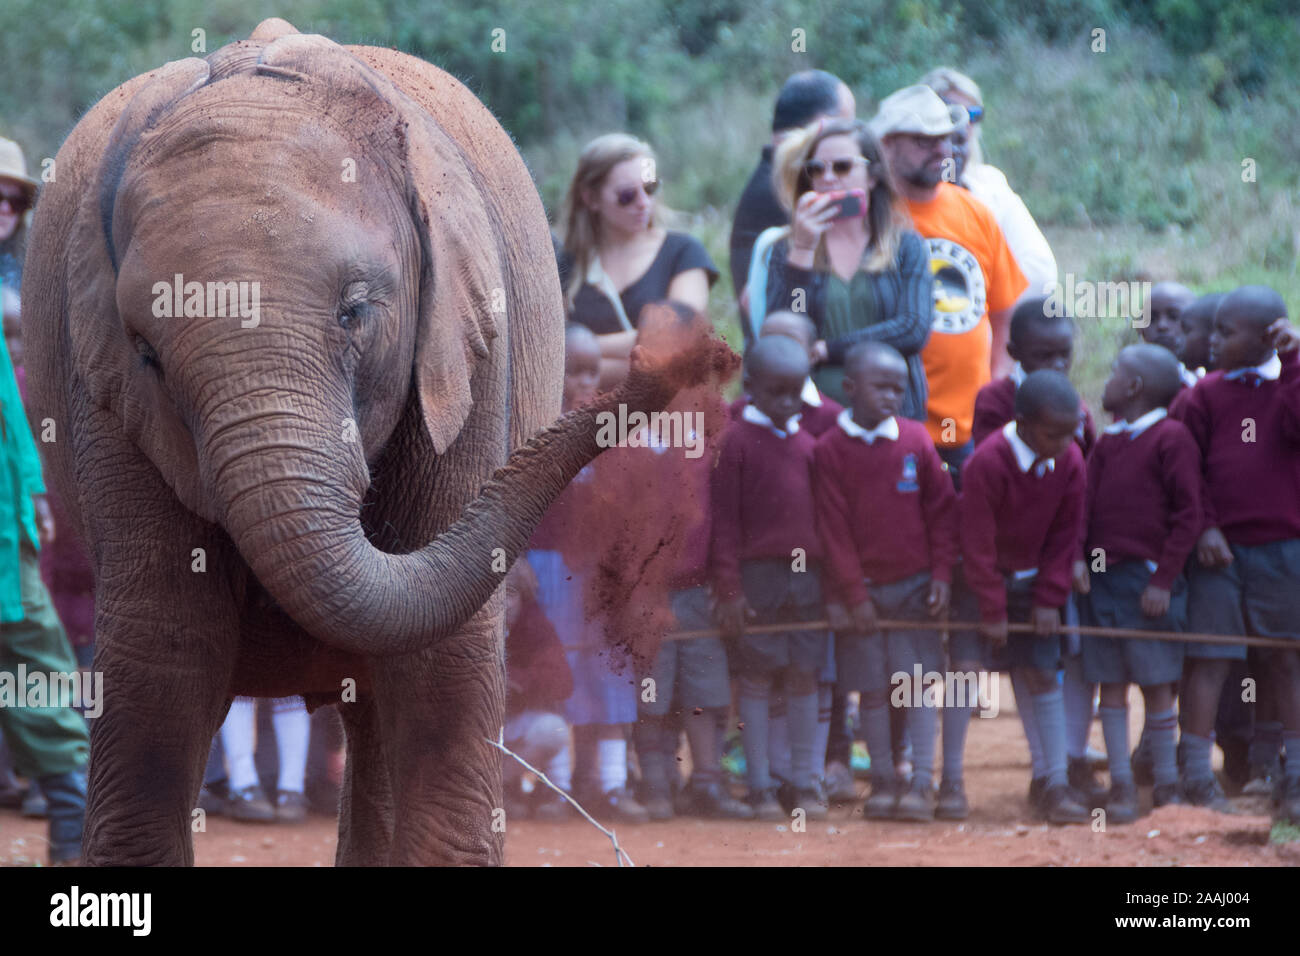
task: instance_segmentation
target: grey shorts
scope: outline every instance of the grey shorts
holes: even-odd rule
[[[780,558],[744,562],[741,567],[742,587],[748,604],[755,614],[754,624],[796,624],[820,619],[824,614],[818,569],[813,567],[801,572],[792,571],[790,559]],[[736,671],[741,675],[768,675],[792,666],[816,674],[826,663],[828,633],[823,630],[801,630],[793,626],[789,630],[773,634],[743,635],[737,643]]]
[[[1159,619],[1148,618],[1141,612],[1140,599],[1150,580],[1151,572],[1143,561],[1127,561],[1108,566],[1105,572],[1092,574],[1090,594],[1079,596],[1081,623],[1085,625],[1178,632],[1186,629],[1188,589],[1181,575],[1172,588],[1169,612]],[[1084,678],[1090,682],[1115,683],[1133,683],[1148,686],[1177,681],[1182,675],[1185,643],[1172,641],[1138,640],[1084,636],[1082,640]]]
[[[1049,636],[1011,633],[1004,647],[996,651],[976,630],[951,631],[949,638],[949,659],[951,663],[975,664],[993,670],[1008,670],[1014,668],[1026,668],[1054,672],[1060,667],[1062,638],[1060,634]],[[1034,577],[1018,579],[1007,575],[1005,579],[1007,595],[1008,623],[1028,623],[1031,617]],[[980,616],[978,602],[958,571],[954,585],[952,616],[959,620],[978,620]]]
[[[638,712],[640,716],[663,717],[673,709],[715,708],[729,706],[731,699],[727,655],[722,639],[705,637],[687,640],[663,641],[649,675],[655,681],[655,701],[645,702],[643,690],[638,699]],[[698,630],[712,627],[710,594],[706,587],[698,587],[672,592],[671,603],[678,630]]]
[[[920,664],[924,672],[942,672],[944,661],[941,631],[935,630],[882,631],[872,635],[852,634],[835,634],[836,688],[840,693],[890,687],[891,676],[898,673],[913,674],[914,665]],[[930,620],[926,602],[930,583],[930,573],[923,572],[896,582],[869,585],[873,603],[879,618],[925,621]]]
[[[1205,569],[1193,558],[1189,563],[1188,630],[1216,634],[1251,635],[1296,640],[1296,650],[1300,652],[1300,538],[1253,546],[1231,545],[1234,561],[1224,569]],[[1187,643],[1186,657],[1246,660],[1247,648],[1243,645]]]

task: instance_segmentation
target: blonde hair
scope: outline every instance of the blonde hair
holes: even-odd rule
[[[868,174],[876,179],[876,185],[870,189],[867,223],[869,235],[868,255],[864,264],[868,272],[881,272],[895,265],[901,235],[912,225],[877,138],[862,120],[838,120],[817,122],[787,136],[775,150],[773,162],[773,184],[778,201],[791,216],[800,196],[812,189],[812,183],[805,171],[805,165],[812,157],[821,141],[830,136],[847,135],[854,139],[862,156],[869,161]],[[829,269],[823,242],[819,242],[813,263],[821,272]]]
[[[628,134],[610,133],[595,138],[584,147],[579,156],[576,169],[562,205],[560,225],[564,250],[573,265],[568,287],[564,290],[567,309],[572,312],[576,295],[584,282],[601,237],[599,219],[586,203],[583,194],[599,192],[612,168],[629,159],[640,157],[655,165],[655,155],[649,144]],[[652,208],[648,229],[655,229],[660,223],[660,203],[656,202]]]
[[[983,107],[982,93],[977,83],[970,77],[950,67],[938,67],[931,70],[921,78],[920,83],[933,89],[937,95],[945,99],[950,94],[955,92],[971,100],[975,105]],[[969,155],[966,164],[968,168],[984,164],[981,143],[981,124],[971,124],[969,140]]]

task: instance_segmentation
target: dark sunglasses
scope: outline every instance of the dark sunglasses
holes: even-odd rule
[[[807,161],[803,168],[805,174],[811,179],[815,179],[825,174],[828,168],[837,177],[847,176],[852,170],[856,162],[860,162],[869,165],[870,160],[860,157],[844,158],[833,160],[829,164],[824,161],[815,159]]]
[[[626,207],[635,201],[639,189],[643,191],[647,197],[652,197],[657,191],[660,184],[657,179],[642,183],[641,187],[629,187],[619,191],[616,194],[616,201],[620,207]]]
[[[25,193],[15,196],[3,193],[0,193],[0,203],[7,203],[13,213],[21,215],[31,208],[32,203],[30,197]]]
[[[970,121],[973,124],[980,122],[984,113],[984,108],[981,106],[968,106],[967,111]]]

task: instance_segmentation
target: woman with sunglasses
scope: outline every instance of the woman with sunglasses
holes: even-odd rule
[[[1012,189],[1002,171],[984,161],[981,140],[985,111],[979,87],[971,78],[951,68],[941,67],[928,72],[919,82],[932,88],[947,104],[960,106],[967,111],[970,124],[952,134],[956,181],[991,209],[1022,272],[1028,281],[1028,294],[1051,294],[1058,280],[1058,267],[1049,244],[1019,195]]]
[[[909,378],[901,412],[905,417],[925,421],[927,392],[920,352],[930,333],[933,313],[933,282],[923,241],[913,230],[876,139],[863,121],[835,120],[811,126],[786,138],[774,157],[774,184],[779,201],[792,214],[787,233],[772,246],[765,284],[766,311],[805,312],[818,328],[817,354],[824,362],[814,373],[816,388],[843,405],[843,357],[852,346],[865,340],[884,342],[899,351],[907,361]]]
[[[661,224],[655,156],[649,145],[629,135],[617,133],[602,135],[584,146],[562,208],[564,254],[571,268],[564,299],[569,318],[595,332],[601,350],[600,390],[615,386],[626,377],[640,311],[649,303],[669,299],[702,313],[707,306],[710,287],[719,274],[704,246],[686,233],[666,230]]]

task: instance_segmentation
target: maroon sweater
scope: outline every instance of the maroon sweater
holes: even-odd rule
[[[1032,601],[1037,606],[1061,608],[1070,594],[1072,562],[1078,551],[1084,503],[1085,467],[1077,445],[1073,443],[1044,476],[1021,472],[1010,444],[1002,433],[996,433],[975,449],[963,468],[960,504],[960,534],[966,581],[978,598],[982,619],[988,623],[1004,619],[1007,613],[1004,574],[1037,568]]]
[[[806,402],[802,403],[799,423],[801,430],[807,430],[813,438],[817,438],[835,426],[836,420],[843,407],[827,396],[822,395],[822,406],[811,405]],[[729,405],[732,419],[739,420],[744,407],[749,401],[749,397],[743,395]]]
[[[836,427],[819,438],[815,451],[814,496],[818,531],[825,549],[826,589],[829,598],[853,606],[869,598],[869,589],[863,578],[877,584],[891,583],[928,570],[934,579],[949,582],[958,551],[955,525],[957,500],[953,487],[924,425],[898,417],[899,440],[877,439],[871,444]]]
[[[988,383],[981,387],[976,397],[972,430],[973,440],[977,446],[986,438],[1000,429],[1015,418],[1015,384],[1009,375]],[[1080,401],[1080,425],[1076,433],[1075,439],[1085,457],[1089,454],[1096,441],[1096,430],[1094,422],[1086,403]]]
[[[713,528],[710,554],[716,593],[720,599],[731,599],[742,593],[740,571],[741,561],[766,558],[793,560],[793,549],[803,549],[810,566],[822,556],[821,544],[816,533],[812,493],[814,439],[804,427],[784,440],[767,428],[741,420],[733,420],[726,429],[712,483]]]
[[[1167,417],[1144,430],[1136,439],[1126,434],[1102,434],[1088,460],[1086,506],[1088,525],[1085,560],[1095,548],[1103,548],[1108,564],[1128,560],[1156,561],[1157,568],[1149,583],[1170,590],[1195,545],[1201,529],[1201,475],[1200,452],[1185,425]]]
[[[1284,357],[1280,379],[1255,385],[1225,378],[1222,370],[1209,373],[1193,388],[1180,394],[1170,412],[1185,423],[1201,452],[1206,489],[1204,527],[1218,527],[1230,543],[1248,546],[1300,538],[1300,364]],[[1246,441],[1244,419],[1254,420],[1254,441]]]

